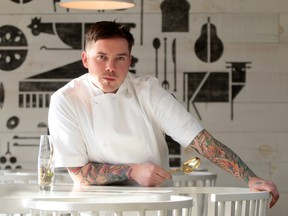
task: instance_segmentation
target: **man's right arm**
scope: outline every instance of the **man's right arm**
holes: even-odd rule
[[[132,168],[128,165],[114,165],[95,163],[90,162],[85,165],[86,166],[80,167],[69,167],[68,170],[74,182],[82,184],[95,185],[106,185],[115,183],[124,182],[130,179],[131,179],[130,173],[131,173]]]
[[[156,165],[152,163],[136,164],[123,164],[117,165],[105,164],[89,162],[82,167],[71,167],[67,168],[74,182],[79,184],[90,185],[105,185],[121,183],[130,180],[136,181],[139,185],[144,186],[159,186],[164,183],[167,179],[171,179],[171,175],[167,171]]]

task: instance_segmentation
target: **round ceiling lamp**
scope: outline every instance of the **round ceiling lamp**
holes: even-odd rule
[[[73,9],[95,10],[108,10],[125,9],[130,8],[135,6],[135,2],[134,4],[133,0],[61,0],[59,4],[61,7]]]

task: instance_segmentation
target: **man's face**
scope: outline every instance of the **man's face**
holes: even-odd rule
[[[92,82],[105,93],[115,93],[123,82],[128,72],[129,66],[130,68],[131,58],[127,40],[123,38],[111,38],[107,39],[102,39],[98,40],[94,43],[87,44],[86,50],[82,52],[82,59],[83,65],[87,68],[89,73],[92,77]]]

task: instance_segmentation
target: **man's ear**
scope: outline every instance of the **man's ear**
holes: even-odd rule
[[[86,51],[83,51],[81,55],[82,61],[83,66],[86,68],[88,68],[88,62],[87,55]]]

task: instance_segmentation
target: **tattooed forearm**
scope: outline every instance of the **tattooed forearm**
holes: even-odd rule
[[[250,168],[243,162],[239,156],[226,146],[214,138],[205,130],[204,130],[198,134],[196,138],[192,141],[188,147],[187,146],[186,152],[190,153],[192,148],[196,150],[200,154],[208,159],[223,169],[229,172],[238,178],[244,180],[248,183],[249,179],[256,176]]]
[[[69,171],[72,176],[73,179],[77,179],[80,183],[85,184],[90,184],[103,185],[115,183],[123,182],[129,179],[130,177],[131,168],[127,165],[115,165],[103,164],[93,163],[89,163],[82,167],[72,167],[68,168]]]

